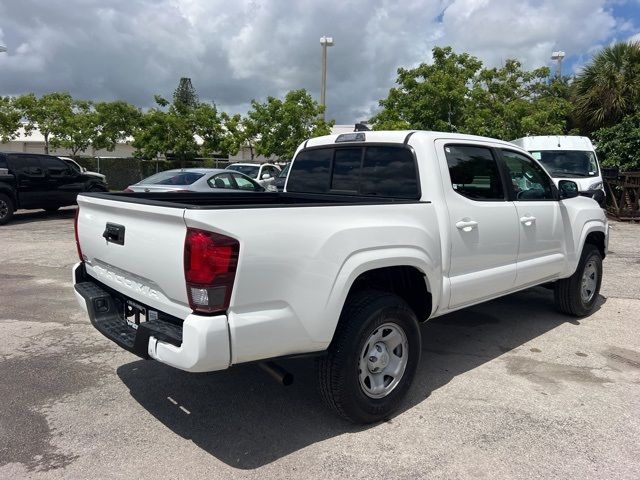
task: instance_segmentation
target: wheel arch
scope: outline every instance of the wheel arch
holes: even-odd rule
[[[404,299],[411,306],[420,322],[424,321],[436,310],[441,293],[441,263],[433,259],[423,250],[412,247],[389,249],[378,249],[355,253],[343,265],[332,288],[327,305],[327,311],[335,321],[331,334],[331,338],[335,333],[339,318],[350,295],[364,288],[375,288],[393,293]]]

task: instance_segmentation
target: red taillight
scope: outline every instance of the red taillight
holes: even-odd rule
[[[79,217],[80,207],[78,207],[75,213],[74,223],[74,227],[75,239],[78,255],[80,261],[84,261],[84,260],[79,240],[78,223]]]
[[[220,234],[196,229],[188,228],[185,240],[184,253],[184,262],[185,278],[190,306],[197,313],[214,313],[223,312],[228,308],[234,281],[239,251],[239,243],[236,239]]]
[[[124,189],[123,192],[126,193],[134,193],[134,191],[130,188],[128,187]]]

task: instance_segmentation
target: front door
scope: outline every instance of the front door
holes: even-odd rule
[[[542,168],[532,159],[518,152],[502,149],[501,154],[511,181],[511,189],[518,215],[518,227],[520,231],[517,267],[516,286],[521,287],[536,284],[555,277],[564,269],[565,256],[563,249],[563,224],[559,202],[553,187],[553,182]]]
[[[518,221],[515,205],[508,199],[499,169],[495,151],[482,144],[448,142],[440,139],[436,144],[441,166],[444,171],[442,178],[449,218],[451,246],[448,273],[450,284],[449,308],[456,308],[485,299],[512,289],[515,281],[518,243]]]

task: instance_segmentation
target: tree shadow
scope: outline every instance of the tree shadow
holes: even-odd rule
[[[47,212],[43,210],[19,210],[15,212],[13,217],[7,226],[37,222],[42,222],[65,219],[72,219],[74,218],[77,207],[73,206],[74,207],[65,207],[53,212]]]
[[[255,365],[240,365],[223,372],[203,374],[189,374],[152,361],[138,361],[118,367],[117,373],[135,400],[170,429],[230,466],[242,469],[255,469],[317,442],[349,432],[363,431],[376,426],[354,426],[340,419],[323,406],[316,391],[313,359],[290,359],[281,363],[297,378],[291,387],[281,387]],[[566,322],[580,324],[576,320],[554,311],[552,292],[543,288],[535,288],[428,321],[421,328],[423,343],[422,357],[413,386],[397,415],[402,414],[429,397],[431,393],[449,382],[454,378],[523,345]]]

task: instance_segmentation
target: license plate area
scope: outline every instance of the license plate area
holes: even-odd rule
[[[124,317],[128,325],[132,328],[137,330],[139,325],[143,322],[158,320],[158,312],[150,309],[132,300],[127,299],[124,304]]]

